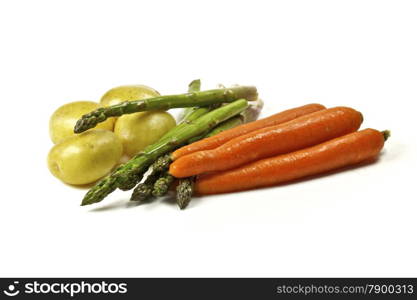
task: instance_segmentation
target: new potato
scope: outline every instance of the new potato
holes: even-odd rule
[[[123,147],[121,142],[112,131],[92,129],[77,135],[68,138],[53,147],[48,154],[48,165],[49,169],[54,176],[69,184],[78,185],[88,184],[93,182],[108,174],[114,168],[121,158],[123,151]]]
[[[142,112],[125,115],[118,118],[115,124],[114,132],[123,143],[124,151],[127,156],[133,156],[142,150],[147,146],[157,141],[167,132],[176,125],[175,119],[168,113],[164,111],[152,111],[148,112]]]
[[[100,107],[98,103],[90,101],[77,101],[75,102],[68,103],[58,108],[53,114],[50,119],[49,124],[49,129],[50,135],[52,142],[56,144],[66,139],[67,138],[75,135],[73,131],[75,125],[77,121],[81,116],[94,110]],[[98,124],[95,129],[113,130],[114,119],[109,119],[104,122]]]

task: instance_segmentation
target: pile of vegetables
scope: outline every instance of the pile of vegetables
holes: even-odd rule
[[[238,86],[200,91],[200,80],[190,82],[188,93],[162,96],[152,89],[144,86],[128,87],[129,93],[123,93],[126,87],[113,88],[103,96],[100,104],[80,102],[66,105],[58,109],[51,118],[51,139],[58,143],[51,151],[48,158],[50,171],[57,177],[70,184],[85,184],[94,182],[101,178],[85,195],[82,206],[100,202],[115,189],[132,190],[131,201],[145,202],[154,197],[164,196],[175,186],[177,204],[182,209],[186,207],[195,193],[200,195],[232,192],[274,185],[325,172],[376,158],[390,134],[387,130],[382,132],[372,129],[358,131],[363,120],[362,113],[348,107],[327,108],[320,104],[309,104],[284,111],[263,119],[257,120],[263,105],[254,86]],[[180,107],[184,108],[178,125],[165,110]],[[116,167],[120,162],[123,153],[130,159]]]

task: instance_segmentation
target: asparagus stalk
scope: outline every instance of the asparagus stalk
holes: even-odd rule
[[[192,143],[201,139],[208,137],[213,136],[223,131],[240,125],[244,123],[248,123],[257,120],[259,116],[264,104],[262,100],[258,98],[256,101],[249,102],[249,107],[239,115],[227,120],[220,124],[215,128],[207,133],[200,135],[202,136],[195,137],[189,140],[188,143]]]
[[[154,184],[152,194],[153,196],[158,197],[164,196],[168,191],[170,186],[172,183],[174,179],[174,177],[167,172],[165,172],[162,176],[158,178]]]
[[[132,174],[129,178],[129,180],[125,180],[119,183],[117,187],[121,190],[123,191],[127,191],[133,189],[143,178],[143,174],[139,173],[135,174]]]
[[[132,179],[132,175],[137,176],[145,171],[148,166],[160,156],[171,151],[180,145],[184,143],[193,137],[200,135],[208,129],[213,128],[222,122],[240,113],[248,107],[248,101],[241,99],[216,109],[208,113],[196,120],[188,124],[176,133],[176,135],[169,138],[163,139],[145,148],[143,152],[138,154],[132,159],[118,168],[110,175],[101,180],[92,188],[88,192],[80,205],[87,205],[99,202],[121,185],[124,185]]]
[[[130,201],[138,201],[142,202],[148,200],[152,195],[153,188],[155,183],[159,177],[161,173],[156,173],[152,174],[149,174],[144,183],[139,183],[133,191],[132,195],[131,196]]]
[[[127,101],[116,105],[100,108],[82,116],[77,122],[74,129],[74,133],[80,133],[94,127],[99,123],[104,121],[110,117],[115,117],[136,112],[152,110],[167,110],[172,108],[202,106],[206,106],[218,103],[229,103],[242,98],[249,100],[256,100],[257,96],[257,91],[255,87],[247,86],[238,86],[224,89],[217,89],[174,95],[169,95],[133,101]]]
[[[177,118],[177,122],[181,122],[187,118],[194,110],[198,109],[198,107],[187,107],[182,110]],[[200,91],[201,87],[201,83],[200,79],[196,79],[198,80],[193,80],[188,86],[188,91],[189,93],[196,92]]]
[[[223,131],[237,126],[243,124],[244,119],[241,113],[240,115],[236,116],[225,121],[220,124],[210,131],[209,132],[197,137],[195,137],[189,140],[188,143],[192,143],[201,139],[215,135]]]
[[[161,174],[167,170],[171,161],[170,154],[167,154],[160,157],[152,164],[150,168],[149,167],[150,172],[146,179],[143,183],[139,183],[132,193],[130,201],[145,201],[149,199],[152,195],[154,184],[157,181]]]
[[[177,132],[183,128],[187,124],[196,120],[210,111],[215,108],[212,106],[209,106],[205,107],[191,107],[185,108],[189,110],[181,119],[176,127],[173,128],[160,138],[163,139],[168,138],[172,136],[175,136]],[[189,92],[198,92],[200,87],[200,80],[193,80],[189,85],[188,93]]]
[[[157,158],[153,164],[148,169],[152,172],[147,176],[156,176],[156,177],[155,181],[157,179],[159,174],[165,171],[169,168],[169,166],[172,161],[170,153],[161,156]],[[143,176],[142,172],[138,174],[133,174],[129,181],[121,182],[118,187],[120,189],[126,191],[131,189],[135,187],[137,183],[141,181],[143,177]],[[152,183],[151,189],[152,191],[153,181]]]
[[[181,209],[185,209],[188,205],[191,200],[194,190],[194,186],[195,176],[191,176],[193,177],[184,178],[179,180],[179,184],[176,188],[176,202],[180,208]]]

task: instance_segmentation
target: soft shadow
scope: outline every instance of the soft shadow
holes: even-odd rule
[[[89,212],[103,212],[107,211],[123,209],[136,207],[142,205],[146,204],[148,202],[144,202],[130,201],[127,199],[120,199],[114,202],[90,209]]]
[[[174,191],[169,191],[166,196],[160,197],[160,202],[169,205],[177,205],[176,200],[176,192]]]

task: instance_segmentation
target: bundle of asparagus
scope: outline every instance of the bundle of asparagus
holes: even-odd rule
[[[117,168],[114,172],[97,183],[85,196],[81,205],[87,205],[99,202],[116,189],[129,190],[136,186],[131,198],[132,201],[144,201],[153,196],[164,196],[175,179],[167,171],[171,162],[169,153],[179,147],[190,142],[212,135],[246,122],[256,120],[263,103],[258,99],[256,88],[248,86],[241,86],[204,91],[199,91],[200,81],[196,80],[189,85],[189,92],[185,94],[165,96],[123,103],[98,109],[83,116],[77,123],[74,129],[76,133],[82,132],[111,117],[147,110],[167,109],[181,107],[188,107],[183,120],[166,134],[157,142],[147,147],[126,163]],[[184,209],[190,201],[193,189],[193,178],[181,179],[177,188],[177,204]],[[139,183],[147,170],[149,174],[143,183]],[[248,101],[253,101],[254,105],[249,105]]]

